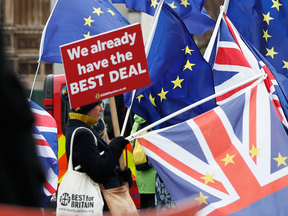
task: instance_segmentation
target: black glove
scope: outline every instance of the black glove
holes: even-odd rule
[[[131,176],[131,171],[129,167],[124,167],[126,168],[122,171],[120,168],[120,167],[115,168],[117,169],[117,172],[118,174],[124,182],[128,182],[130,180]]]
[[[124,147],[130,142],[122,136],[121,136],[114,138],[110,141],[116,143],[122,147],[122,149],[126,148]]]

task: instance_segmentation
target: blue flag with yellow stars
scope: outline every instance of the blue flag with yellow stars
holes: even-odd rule
[[[215,22],[207,13],[204,7],[205,0],[165,0],[170,6],[172,8],[179,14],[191,34],[202,34],[211,29],[215,27]],[[112,3],[125,3],[127,8],[129,8],[149,14],[153,16],[160,1],[161,0],[112,0]]]
[[[150,124],[189,105],[214,94],[214,89],[210,65],[205,61],[182,20],[178,14],[164,1],[159,17],[147,59],[151,85],[143,88],[137,89],[135,95],[132,105],[131,110],[146,120]],[[159,128],[175,124],[189,119],[205,112],[216,106],[215,98],[205,103],[174,117],[155,128]],[[131,92],[124,94],[125,105],[130,108],[131,100]]]
[[[127,20],[112,4],[109,0],[87,0],[83,1],[75,0],[58,0],[55,5],[47,22],[43,31],[41,41],[39,55],[39,62],[45,62],[62,63],[60,51],[60,46],[74,41],[86,38],[108,31],[122,27],[130,24]]]
[[[230,0],[227,10],[227,15],[234,24],[237,29],[242,35],[247,40],[261,53],[276,70],[273,74],[285,96],[287,100],[288,98],[288,46],[288,18],[287,14],[288,10],[288,2],[283,0]]]

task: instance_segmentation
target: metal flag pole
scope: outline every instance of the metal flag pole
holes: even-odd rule
[[[131,109],[133,103],[136,90],[134,90],[132,91],[131,102],[130,107],[128,108],[126,113],[122,128],[121,132],[121,136],[124,136],[124,134],[127,124]]]
[[[224,94],[239,87],[244,85],[257,79],[260,81],[264,80],[265,79],[267,75],[262,73],[263,74],[259,74],[254,77],[251,78],[227,89],[212,95],[205,98],[197,102],[183,108],[161,119],[155,122],[127,137],[126,139],[130,141],[136,138],[136,136],[158,125],[165,121],[166,121],[182,113],[191,109],[208,101]],[[262,79],[258,79],[260,78],[262,78]]]
[[[228,14],[227,13],[227,12],[230,0],[225,0],[224,2],[224,6],[223,7],[224,13]]]
[[[216,38],[218,32],[220,27],[220,25],[223,15],[224,9],[223,11],[223,6],[220,6],[220,12],[215,25],[213,32],[207,47],[203,56],[206,61],[209,62],[211,55],[212,51]]]
[[[158,22],[159,17],[162,7],[164,0],[161,0],[155,12],[151,27],[149,33],[146,44],[145,45],[145,51],[146,57],[147,59],[147,55],[148,56],[153,39],[154,35]],[[127,111],[122,128],[121,132],[121,136],[124,136],[124,134],[127,124],[129,115],[130,115],[131,108],[133,103],[136,91],[137,90],[133,90],[131,98],[131,102],[130,106],[127,110]]]
[[[34,81],[33,81],[30,93],[29,99],[31,100],[32,95],[34,87],[36,80],[36,78],[38,74],[40,66],[40,62],[38,62],[38,64],[34,78]]]
[[[213,32],[207,47],[203,56],[206,61],[209,62],[211,54],[215,41],[216,36],[218,31],[219,31],[220,24],[223,16],[223,12],[226,13],[227,13],[228,8],[230,0],[225,0],[223,6],[220,6],[220,12],[217,19]]]

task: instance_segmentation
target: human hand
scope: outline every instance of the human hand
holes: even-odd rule
[[[124,182],[128,182],[130,180],[132,172],[131,171],[129,167],[125,167],[125,169],[123,170],[120,169],[120,167],[117,167],[117,170],[118,174]]]
[[[120,137],[116,137],[111,140],[111,144],[112,142],[117,143],[117,144],[122,146],[122,149],[126,148],[125,147],[129,142],[130,141],[126,139],[122,136],[118,136]]]

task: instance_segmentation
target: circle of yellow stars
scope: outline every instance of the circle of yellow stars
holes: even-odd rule
[[[262,13],[263,18],[263,22],[267,22],[265,23],[269,26],[273,22],[274,18],[271,16],[270,11],[265,14],[266,13]],[[279,54],[275,48],[276,47],[270,47],[265,49],[267,52],[265,56],[270,56],[273,60],[275,56],[275,55]],[[271,9],[276,8],[278,12],[280,11],[282,6],[284,6],[278,1],[280,0],[271,0],[272,2],[272,4]],[[270,38],[273,36],[269,35],[268,29],[266,30],[263,29],[263,37],[267,43],[269,41],[269,37]],[[283,64],[283,70],[284,68],[288,69],[288,61],[282,60]],[[277,26],[277,23],[276,24]]]
[[[187,1],[189,0],[181,0],[180,6],[181,5],[182,7],[182,5],[186,8],[188,7],[186,6],[192,5]],[[151,0],[151,4],[150,7],[154,7],[152,8],[156,9],[156,6],[160,3],[156,0]],[[177,7],[176,5],[175,7],[175,2],[173,1],[170,5],[168,2],[168,6],[169,4],[171,8],[176,9]]]
[[[92,19],[92,15],[91,14],[88,18],[84,18],[85,24],[84,22],[84,26],[89,25],[87,26],[91,27],[91,24],[96,21]],[[101,10],[101,7],[95,8],[94,6],[93,9],[92,14],[98,14],[96,15],[100,16],[105,13]],[[116,14],[109,8],[108,7],[106,12],[110,13],[112,16],[116,16]],[[83,34],[84,38],[88,38],[91,37],[90,32],[89,30],[87,34]]]
[[[179,77],[179,75],[178,74],[175,80],[171,80],[171,83],[174,85],[172,90],[173,90],[177,88],[182,88],[182,83],[184,80]],[[167,100],[166,95],[169,94],[169,91],[166,90],[162,87],[160,92],[157,95],[160,97],[160,101],[162,104],[163,100]],[[184,66],[182,71],[187,70],[193,71],[193,68],[191,68],[197,64],[192,63],[188,60],[187,60]],[[187,45],[186,47],[181,50],[184,51],[184,52],[186,56],[188,54],[192,56],[192,52],[195,50],[189,48]],[[149,94],[149,99],[152,105],[156,107],[157,107],[156,102],[156,97],[153,97],[152,94]],[[135,98],[139,101],[137,102],[140,103],[142,98],[145,96],[142,93]]]

